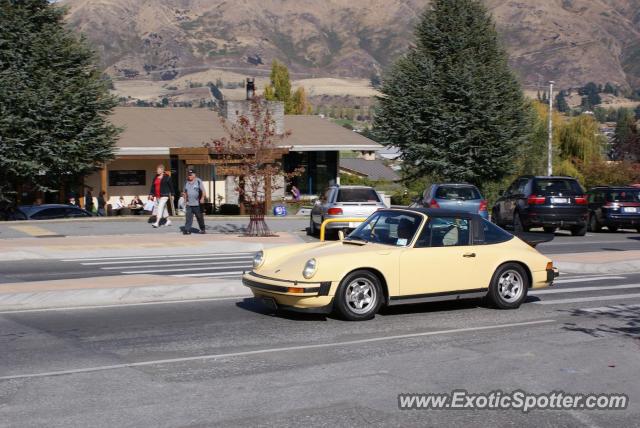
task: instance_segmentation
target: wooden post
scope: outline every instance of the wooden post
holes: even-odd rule
[[[108,197],[108,182],[107,177],[108,173],[107,169],[107,165],[104,165],[100,172],[101,186],[101,191],[105,191],[105,192]]]

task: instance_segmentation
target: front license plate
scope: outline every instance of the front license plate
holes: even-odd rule
[[[264,305],[270,309],[275,310],[277,309],[277,304],[275,300],[275,299],[268,297],[262,297],[261,300],[263,304]]]
[[[554,204],[561,204],[568,203],[568,199],[566,198],[562,198],[552,197],[551,199],[551,203]]]
[[[624,207],[623,210],[624,213],[635,213],[637,212],[637,208],[635,207]]]

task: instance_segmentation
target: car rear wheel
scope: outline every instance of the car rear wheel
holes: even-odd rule
[[[487,297],[492,306],[501,309],[515,309],[519,307],[526,297],[529,285],[529,281],[527,273],[521,265],[514,263],[506,263],[498,268],[494,274],[488,292]]]
[[[556,230],[556,227],[544,227],[543,229],[545,233],[552,234],[554,234]]]
[[[572,237],[573,236],[585,236],[587,231],[587,225],[585,224],[586,225],[572,227],[570,230],[571,230]]]
[[[314,221],[312,217],[310,217],[309,233],[309,235],[314,236],[316,236],[318,232]]]
[[[602,227],[599,223],[597,218],[595,214],[590,215],[589,224],[589,230],[596,233],[601,232],[602,228]]]
[[[335,306],[338,313],[343,319],[354,321],[358,321],[370,319],[374,317],[382,303],[383,297],[382,289],[379,278],[371,272],[364,270],[359,270],[351,273],[344,278],[337,290]]]
[[[616,226],[607,226],[608,231],[613,233],[617,232],[619,228]]]
[[[529,228],[524,226],[520,215],[518,212],[514,213],[513,224],[513,229],[515,233],[525,232],[529,232]]]

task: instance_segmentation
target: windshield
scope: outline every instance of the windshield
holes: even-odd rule
[[[459,200],[474,200],[481,199],[481,196],[479,192],[475,187],[467,186],[463,187],[457,186],[441,186],[437,189],[435,197],[438,199]]]
[[[345,189],[341,189],[339,190],[336,202],[380,202],[379,198],[375,190],[371,188],[350,188]]]
[[[617,189],[612,191],[607,194],[607,202],[640,202],[640,189]]]
[[[568,179],[536,179],[534,186],[534,193],[537,195],[545,195],[568,194],[583,194],[584,192],[576,180]]]
[[[371,216],[347,237],[347,239],[378,243],[387,245],[398,246],[405,246],[410,244],[419,227],[423,218],[420,214],[398,211],[379,211]]]

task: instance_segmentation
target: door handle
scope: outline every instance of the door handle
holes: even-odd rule
[[[466,253],[462,255],[464,256],[462,257],[469,258],[474,258],[476,257],[476,253]]]

